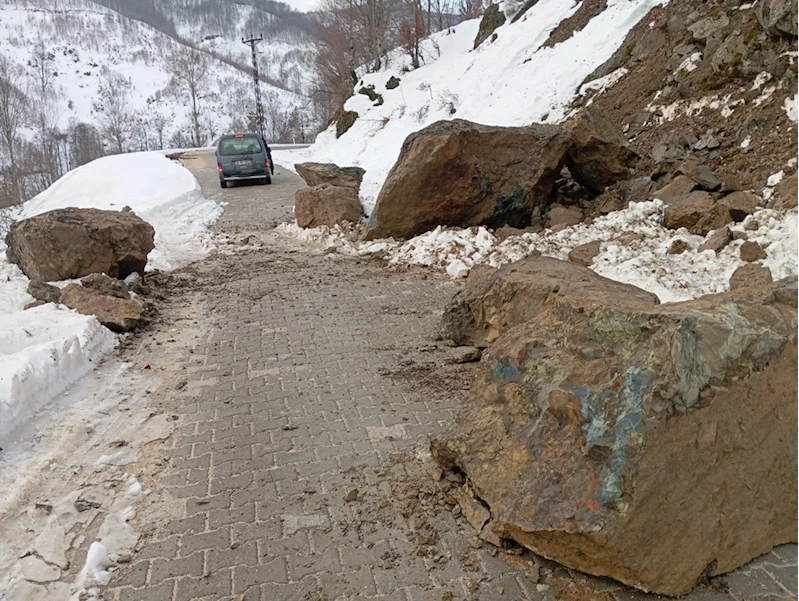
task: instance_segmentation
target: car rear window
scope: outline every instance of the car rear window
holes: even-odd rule
[[[256,137],[243,137],[241,138],[228,138],[220,140],[219,149],[219,154],[225,156],[245,154],[255,154],[263,152],[260,142]]]

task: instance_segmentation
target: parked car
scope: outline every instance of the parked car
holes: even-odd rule
[[[271,179],[274,169],[271,159],[271,150],[261,136],[256,133],[225,134],[218,140],[216,154],[219,180],[222,188],[227,188],[229,182],[249,180],[257,180],[262,184],[271,184]]]

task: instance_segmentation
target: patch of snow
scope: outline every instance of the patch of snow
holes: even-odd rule
[[[0,361],[4,367],[0,371],[0,441],[21,424],[28,420],[55,396],[92,370],[97,362],[116,345],[116,337],[93,317],[80,315],[62,306],[48,304],[28,310],[0,314]]]
[[[785,174],[783,170],[780,171],[769,176],[766,183],[767,187],[773,187],[778,185],[783,179]]]
[[[662,223],[665,206],[660,199],[648,202],[632,203],[628,208],[597,218],[591,225],[579,224],[554,232],[550,230],[510,236],[501,242],[486,228],[474,227],[465,229],[441,227],[401,243],[390,239],[363,243],[355,241],[339,228],[319,228],[304,231],[295,224],[280,227],[283,233],[349,253],[385,252],[389,264],[427,266],[456,278],[464,277],[473,266],[482,264],[497,267],[538,253],[565,260],[575,246],[597,240],[601,241],[600,251],[590,268],[605,277],[638,286],[657,295],[662,302],[677,302],[728,290],[730,276],[742,263],[738,255],[741,241],[735,241],[719,253],[697,250],[706,239],[682,229],[675,231],[665,228]],[[763,263],[769,266],[775,279],[797,274],[796,247],[796,210],[786,212],[761,210],[753,216],[761,225],[757,232],[747,232],[748,237],[761,243],[769,256]],[[687,242],[691,249],[679,255],[669,255],[666,251],[677,238]],[[732,224],[731,229],[743,231],[744,224]]]
[[[751,142],[751,135],[747,135],[745,139],[740,143],[740,147],[744,149],[748,148],[750,146]]]
[[[621,67],[607,75],[583,84],[579,91],[579,95],[583,96],[589,91],[596,90],[596,95],[600,95],[617,83],[620,80],[628,73],[628,69],[625,67]]]
[[[697,69],[699,62],[701,62],[703,56],[701,52],[694,52],[683,60],[674,73],[677,74],[683,71],[689,73]]]
[[[799,104],[799,92],[792,97],[785,98],[783,105],[783,109],[790,120],[795,123],[799,120],[799,110],[796,109]]]
[[[773,86],[767,86],[763,91],[760,96],[753,100],[753,104],[757,107],[770,100],[771,96],[773,95],[777,88],[778,87],[771,85]]]
[[[751,90],[756,90],[763,86],[764,84],[772,79],[772,75],[768,72],[765,71],[758,74],[755,79],[752,86]]]
[[[697,116],[706,109],[719,110],[724,118],[731,116],[737,106],[745,104],[745,99],[732,100],[732,93],[720,98],[715,95],[705,97],[692,101],[679,100],[667,105],[654,104],[659,95],[654,97],[652,102],[644,109],[654,114],[655,123],[662,124],[684,116],[689,117]]]

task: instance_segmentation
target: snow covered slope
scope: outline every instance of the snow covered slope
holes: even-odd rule
[[[89,0],[28,0],[24,3],[8,0],[0,0],[0,53],[28,71],[32,52],[41,47],[50,57],[49,65],[54,77],[55,88],[60,92],[57,111],[59,124],[63,129],[72,118],[91,124],[96,121],[93,108],[101,81],[101,70],[108,68],[130,79],[133,83],[131,98],[132,108],[141,113],[142,127],[159,115],[168,120],[166,140],[178,129],[188,130],[188,107],[167,95],[159,94],[166,86],[169,79],[164,66],[165,59],[181,45],[173,38],[140,21],[133,20]],[[209,136],[236,128],[234,124],[241,121],[250,103],[251,78],[248,74],[218,60],[213,60],[209,94],[204,94],[203,127]],[[308,103],[301,95],[262,83],[262,91],[270,98],[276,109],[289,109]],[[141,143],[133,147],[146,148]]]
[[[407,58],[394,52],[389,70],[363,76],[362,85],[373,85],[385,100],[381,106],[376,106],[364,95],[356,93],[344,107],[360,114],[352,128],[339,138],[335,138],[335,127],[327,128],[308,151],[296,154],[299,160],[331,161],[341,165],[358,165],[367,170],[360,195],[366,212],[370,213],[386,175],[396,160],[402,143],[409,134],[439,120],[460,118],[491,125],[515,126],[538,122],[560,122],[566,117],[569,104],[578,93],[580,85],[587,76],[610,57],[623,41],[628,31],[654,7],[662,3],[658,0],[609,0],[608,7],[567,40],[552,47],[543,47],[553,29],[578,9],[580,2],[573,0],[541,0],[516,23],[508,22],[496,30],[497,38],[472,49],[479,24],[478,20],[467,21],[452,29],[435,35],[424,44],[426,65],[404,74]],[[401,78],[401,84],[393,90],[385,89],[391,75]]]

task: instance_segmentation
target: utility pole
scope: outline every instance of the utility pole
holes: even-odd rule
[[[264,39],[262,33],[257,39],[252,33],[249,39],[242,38],[242,43],[250,46],[253,66],[253,76],[255,89],[256,117],[256,123],[259,135],[266,141],[265,130],[265,122],[260,85],[260,81],[256,47],[256,45]]]

